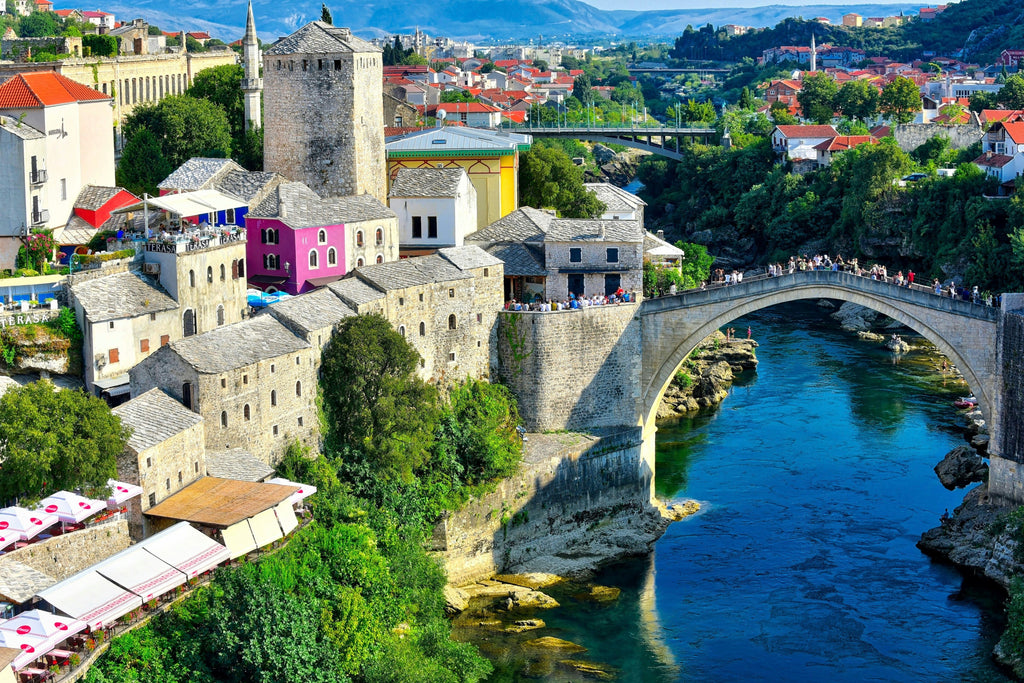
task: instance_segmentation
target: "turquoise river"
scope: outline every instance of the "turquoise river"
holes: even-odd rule
[[[700,500],[702,512],[669,528],[650,557],[623,563],[602,572],[596,582],[622,588],[620,599],[609,606],[581,602],[552,590],[564,605],[542,615],[549,628],[535,634],[557,636],[588,648],[574,657],[610,666],[622,682],[719,681],[1006,681],[989,656],[1003,625],[1002,596],[990,587],[966,581],[956,569],[930,560],[914,546],[921,533],[959,503],[964,492],[943,490],[932,469],[947,451],[964,442],[951,401],[964,391],[963,384],[943,376],[926,356],[911,354],[897,363],[882,347],[858,341],[810,303],[771,308],[731,324],[744,333],[749,325],[760,344],[758,369],[741,378],[718,408],[658,429],[657,492],[662,498]],[[493,681],[526,680],[522,661],[511,651],[500,662]],[[548,681],[593,680],[560,669],[539,678]]]

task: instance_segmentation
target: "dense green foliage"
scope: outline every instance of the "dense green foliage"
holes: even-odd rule
[[[921,100],[919,88],[911,79],[902,76],[898,76],[883,88],[879,98],[879,111],[891,121],[897,124],[910,123],[921,108]]]
[[[520,204],[540,208],[554,208],[561,216],[569,218],[594,218],[604,211],[605,205],[583,186],[583,170],[572,163],[571,159],[561,148],[536,141],[530,150],[521,155],[519,173]]]
[[[91,34],[83,36],[83,49],[88,48],[92,57],[115,57],[118,53],[118,45],[117,40],[114,36],[106,35]]]
[[[803,79],[803,87],[797,96],[803,112],[803,116],[810,121],[822,125],[831,123],[836,109],[836,101],[838,93],[838,87],[834,79],[826,73],[819,72],[808,76]]]
[[[202,70],[196,74],[191,85],[184,94],[194,98],[204,99],[219,106],[226,116],[231,136],[233,151],[242,147],[245,131],[244,110],[244,94],[241,89],[241,83],[244,73],[242,66],[237,64],[228,64]]]
[[[129,433],[101,399],[82,392],[56,389],[50,381],[42,380],[21,387],[8,390],[0,399],[0,498],[5,501],[17,498],[37,499],[63,489],[104,487],[108,478],[116,476],[115,459],[123,449]]]
[[[116,180],[118,184],[139,197],[144,193],[157,195],[157,185],[172,172],[173,168],[166,158],[157,137],[148,129],[141,129],[129,139],[123,150],[121,159],[116,169]]]
[[[858,120],[862,122],[872,118],[878,113],[879,93],[875,86],[865,80],[859,79],[848,81],[838,90],[835,101],[836,109],[845,117]]]

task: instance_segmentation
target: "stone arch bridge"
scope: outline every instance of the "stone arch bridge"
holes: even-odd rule
[[[638,430],[645,466],[652,473],[657,407],[676,370],[702,339],[736,318],[773,305],[800,300],[828,298],[860,304],[891,317],[924,336],[957,365],[977,399],[990,431],[991,491],[1024,503],[1024,437],[1004,428],[1003,412],[1009,410],[1009,425],[1019,424],[1024,404],[1024,348],[1009,347],[1004,330],[1009,307],[1021,339],[1012,343],[1024,343],[1024,310],[1024,295],[1004,294],[1002,309],[942,297],[921,289],[909,289],[847,273],[828,271],[804,271],[772,278],[749,279],[741,284],[691,291],[634,304],[594,307],[576,311],[503,313],[499,338],[499,373],[517,392],[524,421],[531,430],[611,429],[630,426]],[[1004,384],[1007,371],[1015,376]]]

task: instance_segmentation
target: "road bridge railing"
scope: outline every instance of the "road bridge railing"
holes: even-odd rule
[[[773,276],[762,274],[744,278],[738,283],[714,283],[702,288],[687,290],[671,295],[643,300],[639,315],[649,315],[679,308],[697,307],[702,305],[761,296],[784,290],[799,288],[836,287],[869,295],[986,321],[998,321],[999,309],[988,305],[937,294],[929,288],[917,285],[911,288],[849,272],[826,270],[807,270]],[[822,293],[821,298],[828,298],[827,294]]]

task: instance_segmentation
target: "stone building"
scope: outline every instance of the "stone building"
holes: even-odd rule
[[[269,314],[246,320],[173,342],[149,356],[130,371],[132,395],[137,396],[155,387],[162,390],[203,417],[206,425],[205,443],[208,451],[244,448],[268,464],[279,462],[288,444],[295,439],[315,446],[318,431],[316,403],[317,371],[313,347]]]
[[[194,157],[184,163],[158,184],[158,189],[161,196],[168,194],[205,190],[215,190],[244,200],[249,212],[263,202],[273,189],[286,180],[283,176],[272,172],[256,171],[249,171],[230,159]],[[241,226],[245,226],[244,213],[234,223]]]
[[[132,432],[124,451],[117,459],[118,480],[141,486],[144,491],[142,496],[131,499],[128,505],[129,534],[137,541],[150,533],[144,512],[206,474],[204,421],[202,416],[189,410],[162,390],[154,388],[117,407],[113,411]]]
[[[400,249],[403,256],[429,253],[440,247],[463,245],[465,237],[477,229],[476,191],[463,168],[423,168],[419,169],[401,169],[392,182],[389,197],[391,207],[398,217]]]
[[[383,118],[385,125],[399,128],[416,125],[419,120],[419,112],[415,107],[403,100],[388,92],[383,92]]]
[[[383,127],[382,57],[380,49],[354,35],[348,30],[316,20],[276,43],[263,56],[265,148],[264,168],[301,181],[321,196],[370,194],[382,203],[386,202],[386,175]]]
[[[584,183],[584,187],[595,194],[600,201],[605,204],[605,209],[598,218],[609,220],[629,220],[638,221],[640,225],[644,226],[644,208],[647,204],[637,196],[610,183],[603,182],[601,183]]]

